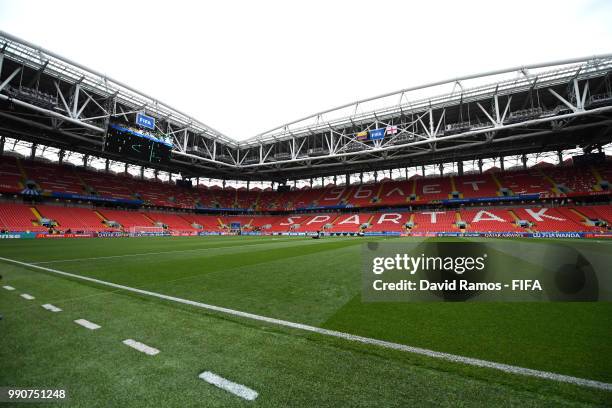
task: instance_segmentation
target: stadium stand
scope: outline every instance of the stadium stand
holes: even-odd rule
[[[561,213],[559,209],[542,207],[535,208],[518,208],[514,210],[520,220],[525,220],[531,224],[531,228],[539,232],[545,231],[549,232],[564,231],[581,231],[590,230],[590,228],[585,225],[581,224],[579,220],[572,219],[566,214]]]
[[[453,177],[452,182],[456,186],[455,190],[459,192],[461,198],[493,197],[500,195],[499,190],[500,187],[494,173],[486,173],[488,174],[476,175],[468,175],[457,177]]]
[[[208,231],[220,231],[224,225],[220,217],[211,215],[191,214],[184,214],[183,217],[190,222],[194,223],[201,226],[203,230]]]
[[[142,179],[126,174],[109,173],[71,165],[9,156],[0,156],[0,194],[7,195],[37,196],[35,204],[16,204],[16,196],[9,202],[0,204],[0,228],[11,231],[48,231],[40,222],[43,217],[55,221],[57,230],[102,231],[130,230],[135,227],[162,227],[171,232],[187,233],[236,231],[230,227],[239,223],[241,231],[308,233],[323,231],[333,233],[388,232],[404,233],[447,232],[598,231],[607,228],[606,223],[612,223],[612,207],[608,204],[578,206],[569,201],[553,206],[540,206],[536,198],[598,197],[605,201],[610,194],[607,181],[612,179],[611,161],[594,165],[573,165],[570,158],[561,167],[543,163],[528,169],[521,168],[504,171],[494,168],[481,174],[472,174],[429,177],[414,176],[407,180],[384,180],[374,183],[306,188],[280,192],[256,189],[252,190],[202,186],[186,187],[170,182]],[[272,211],[285,213],[280,215],[250,213],[246,215],[175,213],[173,209],[195,210]],[[108,207],[95,209],[78,207],[61,199],[85,201],[91,206],[100,201],[107,205],[127,203],[139,210],[126,210]],[[441,204],[466,199],[479,199],[487,204],[481,208],[448,208]],[[503,209],[486,202],[486,198],[529,197],[530,207],[523,201],[505,203]],[[62,205],[48,205],[48,196],[52,197]],[[341,213],[342,208],[352,209],[352,213]],[[422,207],[434,204],[436,209]],[[298,210],[310,212],[294,214]]]
[[[134,227],[150,226],[154,226],[153,222],[149,219],[144,216],[144,214],[138,211],[119,210],[103,209],[99,211],[107,221],[113,221],[119,224],[123,228],[127,230]]]
[[[451,231],[455,232],[460,230],[457,224],[458,218],[456,212],[451,210],[430,210],[432,211],[417,212],[414,217],[415,229],[431,232],[438,232]]]
[[[366,213],[352,213],[338,216],[334,221],[330,228],[329,227],[329,232],[353,232],[353,233],[361,231],[363,225],[368,224],[369,220],[372,218],[372,214]]]
[[[68,166],[60,166],[48,163],[37,161],[25,160],[20,163],[23,173],[24,181],[31,181],[44,193],[59,192],[78,195],[85,194],[84,186],[74,172],[74,170]]]
[[[508,189],[512,195],[527,194],[550,194],[552,191],[552,185],[544,179],[542,175],[536,168],[532,170],[510,170],[497,175],[502,187]]]
[[[198,231],[219,232],[230,232],[232,224],[240,224],[241,231],[260,231],[264,233],[295,232],[314,232],[319,231],[352,233],[361,232],[399,232],[403,233],[418,232],[507,232],[530,231],[545,232],[580,231],[585,232],[603,230],[605,226],[595,225],[594,221],[612,222],[612,205],[602,205],[562,207],[524,207],[452,209],[437,209],[412,211],[400,210],[389,210],[378,212],[360,212],[347,214],[315,212],[308,214],[273,215],[219,216],[188,213],[156,212],[147,212],[101,208],[97,209],[51,205],[33,205],[10,203],[0,203],[0,228],[10,231],[47,231],[48,227],[40,226],[40,220],[45,218],[57,223],[56,229],[63,231],[69,229],[76,231],[106,231],[129,230],[135,227],[163,227],[172,232],[193,233]],[[523,227],[518,225],[521,220],[527,224]]]
[[[520,231],[524,229],[518,226],[511,210],[503,209],[489,209],[468,209],[460,211],[462,220],[467,223],[467,230],[475,232],[503,232]]]
[[[405,212],[386,212],[375,215],[369,223],[370,225],[367,230],[373,232],[401,232],[406,231],[405,225],[413,216],[413,214]]]
[[[377,183],[343,186],[328,185],[324,188],[305,189],[284,192],[262,191],[248,191],[244,189],[205,187],[185,188],[173,183],[135,178],[129,175],[109,173],[67,165],[21,159],[11,156],[2,156],[0,167],[0,192],[9,193],[21,192],[27,184],[32,186],[35,193],[42,195],[52,195],[56,194],[82,196],[92,199],[122,200],[157,207],[192,209],[196,208],[247,209],[263,211],[290,211],[298,209],[323,208],[401,206],[453,199],[497,197],[505,195],[540,194],[544,197],[558,197],[605,192],[606,181],[612,178],[611,162],[597,166],[535,166],[529,169],[518,169],[460,176],[432,177],[417,177],[399,181],[383,180]]]
[[[598,205],[600,206],[596,206],[592,207],[595,212],[599,217],[601,219],[607,222],[612,224],[612,206],[608,205]]]
[[[182,217],[178,214],[165,213],[159,212],[148,212],[143,214],[144,217],[151,221],[152,221],[153,225],[159,226],[163,226],[171,230],[181,232],[190,232],[198,229],[193,227],[191,222]]]
[[[103,224],[103,219],[92,210],[87,208],[75,207],[64,207],[48,205],[37,205],[36,208],[42,217],[56,222],[58,227],[64,230],[70,229],[77,231],[104,231],[115,230]]]
[[[47,231],[48,228],[44,227],[39,224],[35,213],[32,207],[22,204],[0,203],[0,228],[11,232],[38,231]]]
[[[451,194],[453,190],[450,177],[436,177],[434,178],[427,177],[416,179],[416,201],[431,200],[443,200],[452,198]]]
[[[0,162],[0,191],[11,193],[18,193],[22,191],[24,187],[21,181],[23,176],[19,167],[17,158],[10,156],[2,156]]]

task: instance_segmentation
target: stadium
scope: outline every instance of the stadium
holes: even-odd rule
[[[0,32],[0,333],[0,387],[51,390],[50,399],[68,397],[56,406],[610,406],[612,399],[612,287],[609,276],[612,245],[612,53],[513,67],[424,84],[322,111],[239,141],[155,98],[59,54],[5,32]],[[462,281],[461,287],[475,288],[453,297],[449,285],[407,302],[408,282],[379,298],[365,288],[364,260],[371,256],[393,258],[395,248],[415,248],[414,269],[428,258],[433,244],[440,264],[461,247],[461,279],[495,261],[496,275],[517,276],[524,298],[494,298],[502,284]],[[533,276],[544,276],[548,270],[556,271],[551,284],[542,296],[533,294]],[[390,277],[401,271],[399,263],[373,274]]]

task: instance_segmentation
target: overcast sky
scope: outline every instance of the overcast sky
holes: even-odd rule
[[[128,84],[188,114],[234,138],[243,139],[312,113],[356,100],[430,81],[524,64],[612,52],[612,0],[588,1],[395,1],[246,1],[124,1],[0,0],[0,29],[46,48]]]

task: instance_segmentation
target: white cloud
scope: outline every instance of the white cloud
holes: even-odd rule
[[[233,137],[242,139],[302,116],[358,99],[430,81],[523,64],[610,52],[612,41],[612,2],[502,1],[399,2],[387,1],[310,1],[306,2],[238,1],[195,2],[115,1],[96,2],[76,1],[0,1],[0,28],[131,85],[187,113]]]

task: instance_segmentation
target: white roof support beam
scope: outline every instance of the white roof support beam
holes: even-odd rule
[[[32,110],[39,112],[52,117],[61,119],[71,123],[76,124],[82,127],[101,133],[105,133],[104,129],[85,123],[79,120],[68,117],[56,112],[34,105],[22,101],[18,99],[10,98],[8,96],[0,94],[0,100],[11,100],[11,102],[15,104],[26,108]]]
[[[583,110],[584,108],[584,106],[581,101],[582,101],[579,84],[578,85],[578,81],[575,77],[573,81],[573,82],[575,93],[576,100],[577,106],[576,106],[578,110]]]
[[[587,95],[589,90],[589,83],[588,79],[585,83],[585,84],[581,99],[581,105],[582,109],[584,109]]]
[[[501,118],[500,123],[503,124],[507,115],[508,114],[512,98],[512,96],[510,95],[506,104],[503,114]]]
[[[607,106],[586,111],[564,114],[554,117],[550,117],[533,119],[518,123],[501,125],[500,129],[515,129],[528,126],[552,122],[556,120],[560,120],[589,115],[596,115],[600,113],[612,111],[612,106]],[[443,136],[436,139],[436,142],[448,141],[481,135],[492,134],[491,129],[485,129],[473,130],[449,136]],[[381,147],[378,151],[394,150],[410,148],[423,145],[431,146],[432,140],[429,138],[427,139],[412,142],[402,145],[396,145]],[[359,151],[361,152],[354,152],[336,153],[335,157],[348,156],[364,155],[369,153],[367,152]],[[274,162],[276,164],[290,163],[309,160],[307,158],[294,160],[285,160]],[[255,164],[253,165],[244,165],[243,168],[259,167],[263,164]],[[322,159],[329,158],[328,156],[323,156],[316,159]],[[263,165],[269,165],[273,163],[266,163]]]
[[[62,102],[67,113],[71,118],[72,116],[71,112],[70,108],[69,108],[64,96],[63,93],[60,88],[57,81],[55,81],[53,82],[55,86],[61,101],[63,101]]]
[[[79,118],[80,119],[81,114],[88,104],[92,99],[89,95],[86,100],[83,104],[79,110],[76,114],[75,118]]]
[[[550,87],[549,92],[565,105],[574,112],[579,112],[579,111],[578,107],[573,105],[551,88]]]
[[[499,106],[498,94],[496,93],[494,97],[495,117],[496,121],[495,121],[498,126],[501,122]]]
[[[497,127],[501,126],[500,125],[487,111],[480,103],[481,102],[477,102],[476,104],[485,115],[491,122],[493,126]]]
[[[72,115],[70,115],[74,118],[78,118],[77,113],[78,103],[79,97],[80,83],[75,84],[75,88],[73,96],[73,102]]]
[[[10,82],[21,70],[21,68],[17,68],[0,84],[0,91],[2,91]]]
[[[437,135],[445,117],[446,111],[446,109],[443,109],[443,110],[437,125],[435,131],[434,135]]]

